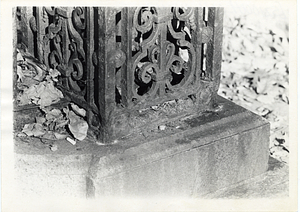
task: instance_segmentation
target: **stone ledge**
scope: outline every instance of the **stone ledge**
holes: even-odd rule
[[[196,116],[185,117],[178,122],[181,128],[155,132],[148,135],[142,133],[129,136],[113,145],[103,146],[94,146],[88,143],[84,145],[91,145],[90,152],[75,153],[71,151],[67,154],[48,153],[37,154],[27,154],[23,151],[16,152],[15,157],[16,177],[21,183],[20,189],[27,194],[31,194],[46,195],[70,195],[74,197],[95,197],[116,195],[121,196],[149,195],[186,196],[195,196],[200,197],[217,190],[227,187],[265,172],[268,166],[269,124],[262,118],[227,100],[220,98],[223,107],[222,111],[206,113]]]
[[[139,145],[128,149],[121,154],[111,155],[97,158],[98,163],[93,164],[93,174],[89,177],[93,182],[93,188],[96,197],[114,195],[121,196],[136,195],[141,196],[145,195],[178,196],[203,196],[207,194],[261,174],[267,170],[268,162],[269,125],[259,117],[246,111],[246,112],[207,124],[204,126],[195,126],[195,129],[187,131],[181,135],[172,136]]]
[[[256,199],[260,198],[271,199],[281,199],[288,198],[290,194],[289,193],[289,167],[286,163],[278,161],[278,160],[270,156],[269,157],[268,168],[267,172],[236,184],[232,186],[221,189],[213,193],[208,194],[205,198],[210,199],[251,199],[256,198]]]

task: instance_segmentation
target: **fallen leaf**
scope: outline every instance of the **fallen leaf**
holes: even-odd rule
[[[32,131],[34,127],[34,123],[30,124],[25,124],[22,131],[24,133],[28,136],[33,136],[33,132]]]
[[[22,55],[19,51],[18,49],[17,52],[17,61],[24,61],[24,59]]]
[[[57,130],[59,128],[66,126],[69,122],[69,120],[67,119],[59,119],[57,120],[56,121],[55,130]]]
[[[80,117],[76,115],[73,111],[69,111],[69,112],[68,116],[70,121],[68,125],[69,129],[74,137],[79,140],[81,141],[86,138],[88,129],[88,123]]]
[[[36,96],[40,99],[37,102],[38,106],[39,104],[41,108],[48,106],[59,101],[63,96],[62,92],[56,88],[54,86],[53,82],[47,82],[44,86],[43,84],[36,90],[38,91],[38,95]]]
[[[46,130],[43,125],[39,123],[35,123],[34,126],[33,131],[32,129],[33,136],[38,137],[39,137],[45,134],[46,132]]]
[[[22,53],[25,60],[30,69],[34,71],[35,73],[34,79],[39,80],[37,81],[42,81],[44,78],[46,73],[47,67],[36,59],[30,53],[26,52],[27,53]]]
[[[16,98],[16,100],[18,104],[18,105],[23,106],[21,105],[26,105],[31,103],[31,100],[25,93],[21,94],[23,93],[19,93]]]
[[[36,123],[43,124],[46,120],[44,117],[36,117]]]
[[[24,92],[19,92],[17,102],[21,105],[29,104],[33,103],[40,106],[42,108],[50,105],[59,101],[63,96],[62,92],[54,86],[54,82],[58,82],[58,77],[61,73],[55,69],[51,69],[47,73],[47,67],[36,59],[28,52],[20,51],[20,55],[18,57],[20,61],[17,66],[17,77],[18,75],[17,88]],[[46,72],[49,80],[45,81]],[[23,62],[21,61],[22,57],[24,60]]]
[[[54,134],[56,138],[56,139],[61,140],[67,138],[68,134],[64,134],[56,132],[54,132]]]
[[[28,136],[33,136],[38,137],[43,135],[47,132],[46,131],[42,124],[37,123],[33,123],[31,124],[25,124],[23,129],[22,132],[26,134]]]
[[[49,109],[50,108],[43,108],[45,109],[41,109],[46,113],[46,119],[49,120],[53,120],[57,119],[62,116],[62,112],[58,109],[57,108],[53,108]]]
[[[86,110],[81,108],[75,104],[74,103],[70,103],[72,109],[76,114],[81,116],[84,117],[86,116]]]
[[[20,82],[17,84],[17,88],[21,91],[23,91],[34,85],[40,84],[39,83],[39,82],[35,80],[30,77],[25,77],[24,75],[24,79],[23,77],[22,82]]]

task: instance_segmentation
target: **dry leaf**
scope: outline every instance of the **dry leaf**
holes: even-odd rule
[[[56,138],[56,139],[61,140],[67,138],[68,134],[58,133],[59,132],[54,132],[54,134]]]
[[[87,122],[80,117],[76,115],[73,111],[70,111],[68,115],[70,121],[68,125],[69,129],[74,137],[79,140],[81,141],[86,138],[88,129],[88,126]]]
[[[43,108],[45,109],[41,109],[46,113],[46,119],[49,120],[54,120],[62,116],[62,112],[58,109],[54,108],[51,109],[47,108]]]
[[[22,105],[33,103],[38,105],[42,108],[50,105],[60,100],[63,96],[62,92],[58,90],[58,89],[54,87],[53,82],[41,82],[40,84],[31,86],[27,89],[24,90],[22,94],[19,94],[19,96],[17,100],[21,103],[19,104]]]
[[[32,124],[25,124],[22,131],[24,133],[28,136],[33,136],[33,132],[32,131],[34,127],[34,123]]]
[[[48,82],[44,84],[46,85],[41,85],[40,91],[39,89],[38,91],[39,97],[38,106],[39,104],[41,108],[48,106],[59,101],[63,96],[62,92],[56,88],[54,86],[53,82]]]
[[[34,123],[32,124],[25,124],[25,125],[22,131],[24,133],[28,136],[33,136],[38,137],[43,135],[47,132],[46,131],[43,125],[38,123]]]
[[[73,103],[70,103],[72,109],[76,114],[81,116],[84,117],[86,116],[86,110],[78,107],[78,106]]]
[[[17,61],[24,61],[24,59],[22,55],[17,48]]]
[[[58,81],[58,77],[61,73],[55,69],[50,69],[48,73],[47,72],[47,67],[32,56],[30,53],[18,50],[17,58],[19,62],[17,66],[17,71],[18,81],[17,85],[18,89],[22,90],[18,96],[17,102],[21,105],[29,104],[33,103],[38,105],[42,108],[50,105],[59,101],[63,96],[62,92],[56,88],[53,83]],[[46,72],[47,74],[47,81],[42,81],[46,79],[45,78]]]
[[[36,117],[36,123],[43,124],[46,120],[44,117]]]
[[[60,119],[56,120],[55,130],[59,130],[57,129],[65,126],[69,123],[69,120],[67,119]]]
[[[39,123],[35,123],[34,126],[33,131],[32,129],[33,134],[35,137],[39,137],[45,134],[46,132],[46,130],[43,125]]]
[[[28,97],[29,96],[25,94],[19,93],[16,98],[16,100],[18,103],[18,105],[23,106],[21,105],[26,105],[31,103],[31,99]]]

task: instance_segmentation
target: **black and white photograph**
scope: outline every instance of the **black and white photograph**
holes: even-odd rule
[[[213,2],[168,1],[164,4],[154,2],[104,3],[92,1],[71,3],[57,2],[22,3],[3,1],[1,5],[1,70],[1,140],[2,167],[1,194],[3,211],[297,211],[297,157],[298,153],[297,122],[297,84],[296,1],[229,1],[225,3]]]

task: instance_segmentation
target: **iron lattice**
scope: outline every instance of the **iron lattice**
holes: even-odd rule
[[[108,142],[152,123],[163,121],[165,117],[206,110],[216,104],[215,99],[220,81],[223,12],[223,8],[186,8],[166,7],[162,8],[154,7],[126,8],[94,7],[17,7],[17,17],[19,29],[18,42],[24,44],[28,50],[32,54],[48,67],[59,70],[62,75],[58,85],[65,96],[87,110],[87,117],[89,125],[104,142]],[[175,104],[168,109],[164,107],[161,111],[142,113],[149,107],[163,104],[175,100]]]

